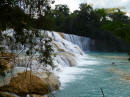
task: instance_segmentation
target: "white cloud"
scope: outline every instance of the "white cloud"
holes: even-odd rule
[[[128,12],[129,10],[130,12],[130,5],[129,7],[130,3],[130,0],[85,0],[84,2],[88,3],[93,4],[93,7],[96,8],[112,8],[123,7],[127,9],[122,9]]]
[[[79,3],[78,1],[80,0],[55,0],[55,5],[58,4],[65,4],[69,6],[67,7],[69,7],[71,11],[73,11],[77,9],[78,9]]]
[[[125,14],[130,17],[130,13]]]
[[[127,4],[128,0],[97,0],[98,3],[95,3],[94,0],[91,0],[93,4],[94,2],[95,6],[102,7],[109,7],[107,8],[112,7],[116,7],[125,6]],[[100,6],[100,2],[101,3],[104,2],[104,4]]]
[[[120,7],[124,7],[127,9],[124,9],[125,11],[130,12],[130,0],[55,0],[56,2],[56,4],[67,4],[72,12],[73,10],[78,9],[80,3],[87,2],[85,3],[93,4],[93,7],[96,8],[111,8]]]

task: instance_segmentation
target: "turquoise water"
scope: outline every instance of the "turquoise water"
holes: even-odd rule
[[[82,65],[81,65],[74,67],[79,69],[77,70],[84,70],[81,72],[72,74],[74,78],[74,80],[68,82],[63,86],[61,90],[60,90],[55,93],[55,97],[103,97],[100,88],[103,90],[105,97],[130,97],[130,62],[128,62],[127,58],[127,54],[115,53],[89,53],[91,54],[87,54],[86,57],[83,58],[83,62]],[[116,63],[112,65],[112,62]],[[73,77],[71,76],[67,75],[69,76],[67,77]],[[127,77],[129,77],[129,81],[128,79]]]

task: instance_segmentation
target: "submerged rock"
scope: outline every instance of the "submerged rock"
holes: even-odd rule
[[[16,77],[12,77],[9,84],[4,86],[0,87],[0,91],[4,91],[14,93],[20,96],[24,96],[28,94],[38,94],[43,95],[47,94],[51,92],[59,89],[60,83],[58,80],[59,79],[56,79],[55,75],[54,75],[50,73],[50,75],[49,76],[45,78],[41,78],[34,74],[30,71],[26,71],[28,72],[19,73]]]

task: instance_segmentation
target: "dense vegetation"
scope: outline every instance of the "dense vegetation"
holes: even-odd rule
[[[39,61],[41,63],[46,63],[52,66],[53,66],[52,61],[51,55],[53,50],[52,49],[50,44],[51,40],[44,36],[46,35],[42,35],[35,29],[41,29],[48,30],[59,31],[70,34],[74,34],[86,37],[89,37],[95,40],[95,50],[105,51],[126,51],[126,52],[130,51],[130,45],[127,44],[130,43],[130,19],[126,14],[125,12],[121,11],[121,9],[117,8],[103,9],[105,8],[99,9],[92,9],[94,8],[90,5],[86,4],[81,4],[79,10],[75,10],[74,12],[70,12],[68,7],[66,6],[68,5],[57,5],[56,4],[55,9],[51,9],[51,4],[55,2],[52,0],[1,0],[0,3],[0,45],[3,45],[4,40],[8,41],[10,43],[6,44],[10,46],[10,50],[15,49],[16,51],[17,45],[23,45],[20,47],[24,47],[24,49],[27,47],[29,48],[26,52],[27,55],[33,55],[33,52],[37,52],[41,53]],[[33,40],[37,37],[41,38],[40,39],[41,44],[39,46],[41,49],[35,49],[37,42]],[[0,63],[0,75],[4,75],[3,70],[7,68],[1,64],[3,63]],[[14,33],[4,33],[2,32],[8,29],[13,29]],[[0,47],[0,54],[3,54],[4,51],[3,47]],[[46,50],[43,50],[41,46],[45,45]],[[43,45],[42,41],[45,41]],[[47,57],[49,61],[46,61]]]
[[[17,56],[24,51],[24,54],[25,52],[26,56],[30,56],[29,58],[29,62],[26,64],[24,64],[28,66],[31,65],[32,57],[37,53],[39,53],[39,56],[37,56],[38,60],[45,68],[49,65],[53,68],[53,60],[52,58],[53,50],[50,43],[51,41],[51,39],[44,33],[40,33],[40,31],[34,28],[34,21],[38,21],[39,22],[37,18],[41,16],[43,16],[51,9],[50,5],[55,2],[52,0],[1,0],[0,3],[0,75],[4,77],[6,73],[7,65],[12,61],[14,66],[16,65],[14,61]],[[15,54],[15,58],[13,55],[11,59],[12,60],[8,60],[7,56],[4,55],[13,54],[11,53]],[[5,65],[3,61],[3,60],[7,61]],[[35,40],[38,39],[38,41]],[[16,52],[19,51],[18,53]]]
[[[43,21],[44,25],[36,23],[36,28],[41,28],[49,30],[59,31],[67,33],[69,33],[92,38],[92,39],[96,40],[95,43],[95,50],[105,51],[116,51],[121,52],[121,51],[125,52],[130,50],[130,46],[128,44],[130,41],[130,19],[126,14],[125,12],[118,8],[114,8],[104,9],[106,8],[98,9],[92,9],[94,8],[90,5],[86,4],[81,4],[79,10],[75,10],[74,12],[70,12],[68,7],[66,6],[68,5],[57,5],[56,4],[55,9],[51,9],[45,16],[39,18],[39,21]]]

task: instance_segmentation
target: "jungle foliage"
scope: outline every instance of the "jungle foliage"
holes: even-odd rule
[[[41,26],[37,25],[34,27],[39,28],[41,28],[49,30],[58,31],[70,34],[73,34],[81,36],[89,37],[100,42],[96,43],[97,44],[102,43],[104,40],[104,44],[108,44],[110,46],[108,51],[130,51],[130,46],[128,43],[130,43],[130,17],[127,16],[126,13],[119,8],[108,8],[94,9],[91,5],[85,4],[80,4],[79,10],[76,10],[72,12],[71,13],[67,5],[61,5],[61,4],[55,6],[55,9],[51,9],[45,16],[42,16],[40,21],[46,22],[46,24]],[[101,45],[100,49],[101,48],[105,47]],[[108,46],[106,46],[106,48],[107,50]],[[46,25],[49,25],[47,28]],[[39,23],[34,23],[37,24]],[[127,49],[128,47],[129,49]]]
[[[16,53],[16,51],[24,51],[26,55],[26,56],[30,56],[30,61],[32,60],[32,57],[37,53],[39,53],[38,59],[40,64],[41,62],[45,68],[49,65],[53,68],[54,67],[52,61],[53,61],[52,56],[53,51],[50,41],[51,43],[51,39],[45,34],[47,33],[43,33],[35,28],[34,25],[35,25],[34,23],[36,22],[40,24],[42,22],[38,20],[41,16],[45,16],[50,10],[51,8],[51,4],[55,3],[54,2],[53,0],[0,0],[0,55],[2,55],[6,53],[15,53],[17,58],[17,55],[22,52]],[[0,62],[0,75],[5,77],[7,66],[2,64],[1,59],[2,61],[4,57],[1,57]],[[31,62],[29,62],[28,62],[27,65],[30,64],[31,66]],[[14,62],[14,66],[16,65]],[[42,23],[43,25],[45,24],[43,23]],[[46,27],[48,27],[47,25]],[[15,58],[14,56],[13,58]]]
[[[87,36],[93,38],[98,38],[99,35],[99,38],[104,38],[102,37],[101,37],[104,33],[107,34],[111,32],[116,35],[117,35],[127,41],[130,42],[130,19],[126,14],[126,12],[124,12],[119,8],[110,8],[94,9],[91,5],[85,4],[80,4],[80,6],[79,10],[75,10],[74,12],[70,12],[70,11],[67,5],[57,5],[56,4],[55,9],[51,9],[50,14],[49,12],[46,16],[42,17],[48,19],[45,21],[49,20],[48,23],[52,22],[50,23],[53,25],[51,29],[50,29],[46,27],[44,28],[50,30],[60,31],[68,33],[76,34],[82,36]]]
[[[58,31],[70,34],[81,35],[79,36],[89,37],[95,40],[99,40],[99,41],[109,45],[112,48],[118,49],[116,50],[119,51],[126,51],[121,49],[120,48],[120,47],[124,48],[124,44],[125,44],[125,48],[129,49],[129,50],[126,50],[127,52],[129,51],[130,45],[128,45],[128,43],[130,44],[130,18],[119,8],[114,8],[104,9],[106,8],[98,9],[94,9],[91,5],[85,4],[80,4],[79,10],[76,10],[72,12],[71,13],[67,5],[56,5],[54,9],[51,8],[51,4],[55,3],[54,2],[53,0],[1,0],[0,3],[0,45],[3,45],[5,39],[8,43],[10,50],[15,49],[16,49],[18,45],[23,45],[20,47],[28,48],[27,52],[25,53],[28,55],[33,55],[33,52],[37,52],[42,53],[39,57],[40,58],[39,61],[40,62],[51,65],[53,67],[51,55],[53,51],[50,44],[51,40],[40,33],[37,29],[41,29],[53,31]],[[35,49],[35,47],[37,43],[36,38],[37,38],[39,37],[41,44],[39,44],[40,49]],[[8,33],[4,31],[9,29],[13,29],[13,33],[9,31],[9,33]],[[1,47],[0,48],[0,53],[4,52],[5,48]],[[42,49],[43,44],[42,41],[44,41],[44,45],[46,49]],[[2,68],[6,68],[7,67],[3,67],[4,66],[0,64],[1,69]],[[50,61],[46,61],[46,57],[48,60]],[[1,74],[3,74],[4,75],[2,71]],[[115,46],[116,43],[116,48]]]

